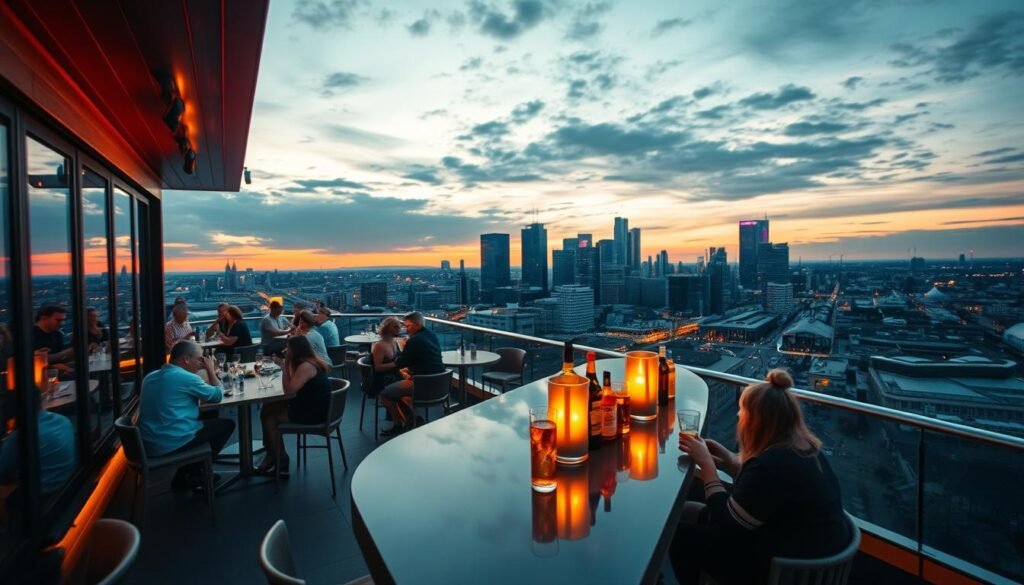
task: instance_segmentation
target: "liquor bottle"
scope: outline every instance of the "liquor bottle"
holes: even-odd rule
[[[658,401],[659,405],[667,404],[669,399],[668,395],[669,379],[669,370],[666,359],[666,347],[663,345],[659,345],[659,366],[658,389]]]
[[[588,351],[587,356],[586,376],[589,380],[590,406],[589,412],[590,428],[589,448],[592,450],[599,448],[603,442],[601,430],[602,426],[601,403],[603,397],[601,387],[597,379],[596,372],[596,353]]]
[[[601,406],[601,431],[603,442],[609,442],[614,440],[620,436],[617,432],[618,426],[618,413],[617,400],[612,392],[611,385],[611,373],[606,371],[603,374],[603,384]]]
[[[668,396],[669,400],[674,400],[676,393],[676,370],[674,361],[671,350],[667,350],[667,355],[666,359],[669,370],[669,375]]]
[[[566,375],[571,374],[575,374],[574,369],[574,353],[573,346],[571,341],[565,341],[563,349],[563,368],[562,373]]]
[[[460,339],[460,344],[459,349],[460,357],[464,358],[465,354],[465,347],[464,340]]]

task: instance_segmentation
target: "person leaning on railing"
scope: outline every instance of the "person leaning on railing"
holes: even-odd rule
[[[747,386],[740,397],[737,430],[740,454],[733,453],[715,441],[680,433],[679,448],[690,456],[698,467],[697,476],[703,483],[706,504],[687,502],[670,550],[670,557],[679,583],[698,583],[702,569],[721,583],[752,583],[765,581],[771,557],[816,558],[838,553],[851,539],[843,511],[838,480],[820,451],[821,442],[805,425],[799,403],[790,391],[793,382],[786,370],[776,369],[768,373],[767,382]],[[716,463],[736,479],[731,492],[719,480]]]

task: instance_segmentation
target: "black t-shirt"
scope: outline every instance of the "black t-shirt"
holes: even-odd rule
[[[396,365],[400,368],[408,367],[412,374],[433,374],[443,372],[444,368],[439,341],[433,332],[424,328],[409,338],[402,353],[395,360]]]
[[[242,320],[235,323],[225,335],[229,337],[235,337],[237,338],[232,347],[239,347],[252,345],[252,341],[251,334],[247,325]]]
[[[64,335],[59,330],[49,333],[46,332],[37,325],[33,327],[33,350],[48,349],[51,354],[55,354],[65,349]]]
[[[88,333],[88,339],[89,343],[100,343],[104,342],[109,341],[109,332],[105,326],[101,322],[98,325],[100,331],[99,335],[95,335],[90,330]]]

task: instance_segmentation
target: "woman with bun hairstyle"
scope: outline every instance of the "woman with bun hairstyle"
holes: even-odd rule
[[[698,583],[701,570],[705,571],[721,583],[760,583],[766,580],[771,557],[817,558],[835,554],[844,548],[851,538],[842,507],[839,484],[827,460],[820,453],[821,441],[806,427],[799,403],[790,390],[794,382],[786,370],[776,369],[768,373],[766,382],[747,386],[740,396],[737,429],[740,453],[733,453],[714,440],[680,434],[679,447],[697,466],[696,474],[703,484],[705,504],[687,502],[669,553],[680,584]],[[736,479],[730,492],[718,478],[718,467]]]

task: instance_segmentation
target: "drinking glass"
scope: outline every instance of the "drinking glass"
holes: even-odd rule
[[[617,435],[620,436],[630,433],[631,420],[630,413],[630,396],[623,382],[612,382],[611,386],[612,392],[616,399],[618,416],[617,421]]]
[[[218,352],[215,356],[220,370],[224,371],[225,366],[226,362],[226,354]]]
[[[543,493],[547,493],[555,490],[556,486],[555,478],[557,469],[556,428],[555,422],[549,418],[547,405],[530,409],[529,415],[530,419],[531,478],[533,490]]]
[[[700,429],[700,412],[695,410],[679,410],[677,414],[681,432],[695,438],[699,435]]]
[[[59,378],[59,371],[55,368],[51,368],[46,370],[48,386],[47,385],[48,396],[52,399],[58,388]]]

